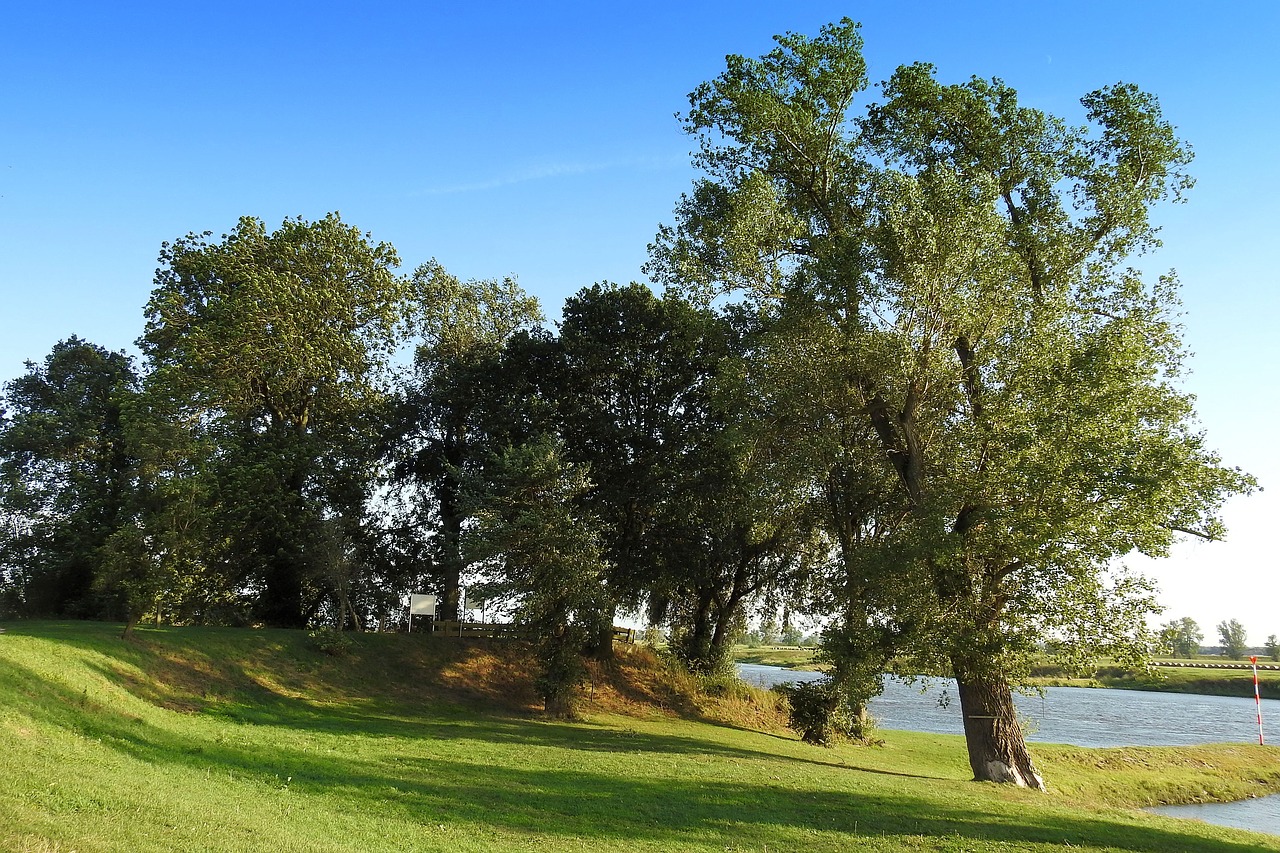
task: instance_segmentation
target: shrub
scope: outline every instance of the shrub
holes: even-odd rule
[[[789,725],[807,743],[829,747],[842,740],[869,740],[873,723],[866,713],[857,713],[845,692],[840,690],[828,676],[817,680],[780,685],[776,689],[789,700]]]
[[[308,637],[312,647],[324,654],[335,657],[342,657],[350,653],[356,645],[356,641],[347,633],[325,626],[308,632]]]

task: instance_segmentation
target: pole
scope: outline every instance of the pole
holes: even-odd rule
[[[1259,740],[1259,745],[1264,745],[1264,741],[1262,719],[1260,701],[1260,694],[1257,667],[1257,656],[1251,656],[1250,658],[1253,670],[1253,674],[1255,693],[1255,702],[1257,710],[1257,717]]]

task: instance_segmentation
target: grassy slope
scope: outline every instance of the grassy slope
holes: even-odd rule
[[[526,663],[473,646],[421,637],[371,636],[348,658],[329,659],[310,649],[300,632],[188,629],[139,632],[137,641],[121,642],[113,625],[20,622],[0,638],[0,848],[16,850],[566,850],[1028,850],[1237,851],[1280,848],[1279,839],[1132,812],[1132,806],[1156,802],[1246,796],[1280,787],[1280,750],[1228,745],[1192,750],[1038,748],[1038,754],[1055,793],[1048,796],[971,782],[958,737],[888,732],[882,748],[817,749],[778,734],[692,720],[661,712],[661,707],[693,710],[693,703],[636,664],[597,683],[596,709],[585,723],[543,721],[532,713]]]
[[[1204,667],[1193,668],[1154,667],[1146,671],[1137,672],[1119,667],[1105,666],[1099,668],[1093,679],[1073,679],[1059,677],[1047,672],[1039,681],[1045,686],[1097,686],[1128,689],[1230,696],[1254,696],[1253,675],[1249,670],[1218,670]],[[1259,671],[1259,692],[1263,698],[1280,699],[1280,671]],[[1206,661],[1195,662],[1203,665]]]

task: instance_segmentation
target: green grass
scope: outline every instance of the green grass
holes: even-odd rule
[[[730,654],[734,663],[744,663],[766,665],[801,671],[815,671],[821,668],[814,660],[818,650],[811,648],[791,648],[735,646]]]
[[[530,696],[517,678],[528,666],[502,667],[502,656],[480,646],[404,635],[363,637],[350,657],[329,658],[312,649],[301,632],[194,629],[140,630],[132,643],[117,639],[118,627],[88,623],[11,623],[0,641],[0,849],[40,851],[156,850],[443,851],[552,850],[994,851],[1105,850],[1238,852],[1280,848],[1279,839],[1136,812],[1138,805],[1263,794],[1280,787],[1280,750],[1227,745],[1186,750],[1036,748],[1053,793],[1047,795],[971,782],[960,738],[886,731],[884,747],[819,749],[781,735],[677,717],[657,710],[682,703],[637,673],[610,693],[609,708],[631,704],[639,717],[596,712],[579,724],[548,721],[527,710]]]
[[[1038,668],[1034,682],[1042,686],[1084,686],[1228,696],[1253,696],[1253,673],[1248,669],[1228,670],[1208,668],[1203,664],[1219,662],[1215,659],[1199,659],[1185,663],[1201,666],[1177,667],[1153,667],[1144,671],[1136,671],[1120,667],[1106,665],[1100,666],[1092,678],[1069,678],[1050,666]],[[1280,671],[1259,670],[1259,692],[1262,697],[1280,699]]]

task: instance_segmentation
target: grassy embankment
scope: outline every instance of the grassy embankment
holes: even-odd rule
[[[1240,663],[1236,661],[1202,659],[1183,661],[1188,667],[1154,666],[1144,671],[1136,671],[1114,666],[1101,666],[1092,678],[1067,678],[1050,666],[1041,667],[1037,672],[1037,683],[1047,686],[1093,686],[1140,690],[1231,696],[1253,696],[1253,673],[1247,669],[1215,669],[1204,666],[1213,663]],[[1280,670],[1259,670],[1259,692],[1263,698],[1280,699]]]
[[[1135,812],[1134,807],[1155,803],[1244,797],[1280,789],[1280,750],[1242,745],[1181,749],[1092,750],[1044,746],[1036,752],[1054,791],[1049,796],[970,781],[961,740],[948,736],[886,732],[884,747],[819,750],[771,728],[771,696],[743,693],[712,703],[688,694],[686,682],[662,675],[643,650],[627,651],[619,668],[599,672],[586,722],[566,723],[541,719],[533,709],[528,663],[508,647],[404,635],[366,636],[349,656],[332,659],[313,649],[302,632],[195,629],[139,630],[133,642],[118,640],[118,627],[88,623],[11,623],[0,641],[0,849],[39,851],[154,850],[565,850],[1002,851],[1101,850],[1238,852],[1280,848],[1277,839]]]
[[[1036,686],[1059,686],[1098,687],[1229,696],[1253,696],[1253,675],[1249,669],[1215,669],[1208,665],[1223,663],[1242,663],[1218,658],[1175,659],[1168,662],[1184,664],[1185,667],[1154,666],[1142,672],[1111,665],[1100,666],[1092,677],[1071,677],[1055,664],[1046,663],[1033,667],[1032,684]],[[821,668],[813,662],[816,650],[799,648],[749,647],[735,647],[733,657],[736,662],[768,665],[797,670],[811,671]],[[1259,685],[1261,697],[1280,699],[1280,670],[1259,670]]]

